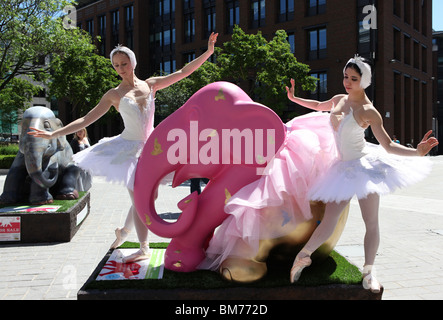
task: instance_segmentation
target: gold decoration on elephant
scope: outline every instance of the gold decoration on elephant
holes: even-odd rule
[[[147,215],[145,215],[146,220],[145,218],[146,224],[148,226],[150,226],[152,223],[152,221],[151,221],[149,216]]]
[[[256,158],[257,164],[262,165],[266,163],[266,159],[261,155],[257,155]]]
[[[283,261],[286,260],[293,260],[297,254],[307,242],[319,224],[323,220],[325,209],[325,204],[320,202],[311,202],[311,211],[313,218],[297,225],[291,233],[283,237],[275,239],[268,239],[260,241],[258,253],[253,259],[249,258],[230,257],[221,264],[219,271],[225,280],[245,283],[249,283],[262,279],[267,272],[267,265],[266,263],[271,254],[273,260]],[[342,212],[334,232],[332,236],[312,255],[314,261],[322,261],[328,257],[337,243],[344,229],[349,213],[349,204]],[[277,228],[282,226],[277,223],[275,226]]]
[[[182,267],[182,263],[183,262],[180,261],[176,262],[174,265],[173,263],[174,267],[178,268],[181,268]]]
[[[218,93],[219,94],[215,97],[215,101],[224,100],[226,100],[224,93],[222,88],[221,88]]]
[[[187,199],[186,201],[185,199],[185,204],[188,204],[192,202],[192,199]]]
[[[163,153],[162,147],[160,143],[158,142],[158,138],[155,138],[154,145],[154,149],[151,153],[151,155],[156,156],[161,155],[159,154]]]
[[[232,196],[228,189],[226,187],[225,192],[225,206],[231,198]]]
[[[218,133],[216,129],[214,129],[208,136],[208,138],[211,138],[217,136]]]
[[[275,138],[271,135],[269,135],[268,138],[268,143],[272,145],[275,145]]]

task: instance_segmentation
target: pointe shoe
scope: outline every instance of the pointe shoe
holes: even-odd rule
[[[309,267],[312,263],[312,261],[310,257],[310,253],[303,249],[300,253],[302,252],[308,254],[305,258],[300,258],[297,256],[295,260],[292,268],[290,274],[290,283],[294,283],[298,281],[304,268]]]
[[[149,249],[149,245],[145,244],[147,245],[141,245],[140,250],[139,250],[133,254],[123,258],[122,261],[124,263],[131,263],[139,261],[148,259],[151,257],[151,253]]]
[[[364,267],[363,274],[363,279],[362,284],[364,289],[369,290],[373,293],[379,293],[381,290],[381,286],[377,279],[375,277],[375,269],[372,265],[368,265]]]
[[[115,249],[120,246],[124,243],[127,237],[130,232],[131,231],[125,228],[117,228],[115,231],[116,239],[112,244],[110,248],[111,249]]]

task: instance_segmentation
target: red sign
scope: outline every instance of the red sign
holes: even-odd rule
[[[21,217],[13,217],[7,216],[9,217],[0,217],[0,241],[20,241]]]

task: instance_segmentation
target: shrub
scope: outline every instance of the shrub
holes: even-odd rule
[[[0,155],[0,169],[9,169],[11,166],[14,160],[16,155]]]
[[[0,155],[14,155],[14,156],[18,153],[19,149],[19,146],[16,144],[10,144],[6,145],[1,145],[0,148]]]

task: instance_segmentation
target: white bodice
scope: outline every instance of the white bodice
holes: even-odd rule
[[[123,139],[135,141],[146,141],[154,128],[154,120],[155,106],[152,92],[146,100],[146,104],[144,107],[140,107],[132,98],[126,96],[121,98],[119,106],[119,111],[124,123],[124,130],[121,135]]]
[[[360,126],[355,119],[353,113],[352,109],[348,114],[342,116],[338,128],[334,130],[337,147],[339,153],[342,161],[348,161],[358,159],[366,155],[367,154],[364,150],[366,146],[365,135],[365,129]],[[332,118],[336,115],[331,115]]]

